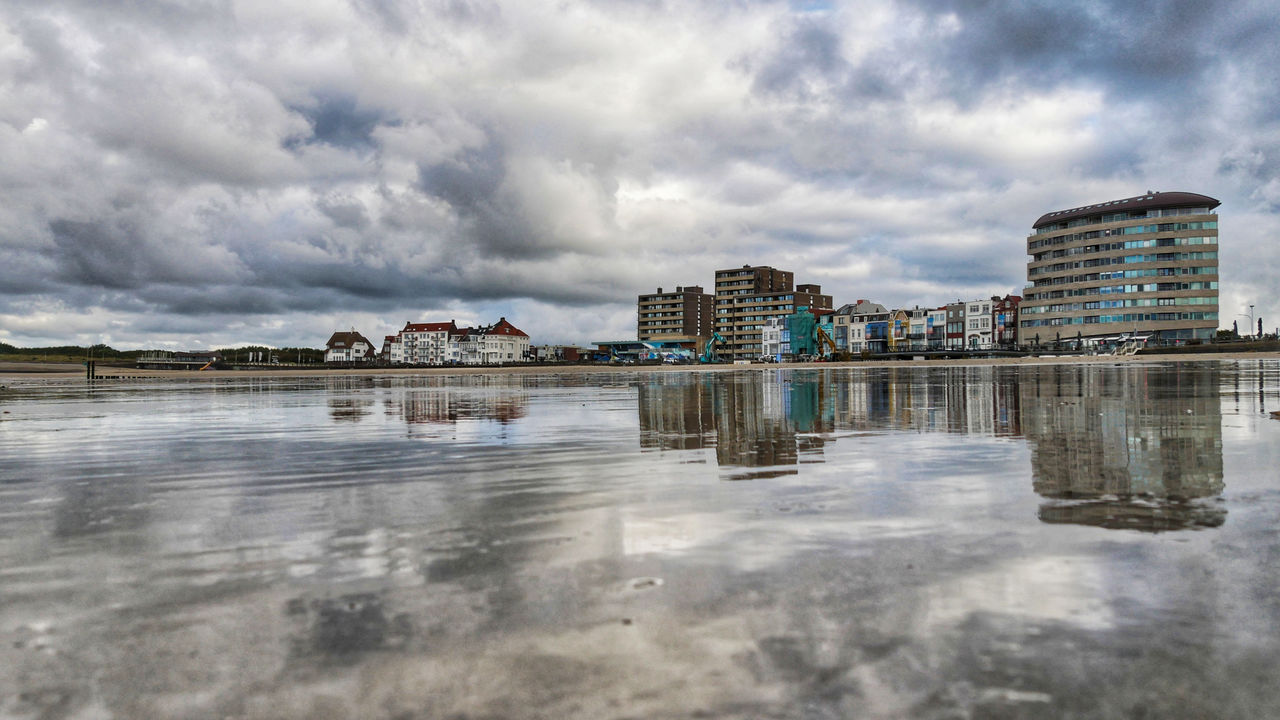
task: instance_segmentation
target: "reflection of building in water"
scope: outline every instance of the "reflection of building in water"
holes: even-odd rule
[[[373,378],[365,377],[332,377],[325,380],[331,419],[340,422],[356,422],[370,414],[374,401],[372,392],[374,388]]]
[[[703,379],[691,380],[685,375],[658,374],[638,387],[638,402],[640,426],[640,447],[646,450],[696,450],[714,446],[716,432],[708,385]]]
[[[760,469],[733,473],[733,479],[769,477],[796,473],[799,462],[820,462],[825,440],[817,434],[832,431],[828,382],[776,372],[752,373],[728,378],[709,378],[683,374],[656,376],[639,388],[639,412],[642,449],[688,450],[714,447],[720,467]]]
[[[1049,501],[1040,510],[1041,520],[1156,531],[1196,526],[1218,526],[1225,520],[1225,511],[1215,504],[1194,501],[1218,496],[1223,492],[1222,437],[1219,391],[1214,370],[1203,366],[1185,365],[1172,368],[1135,367],[1113,368],[1066,366],[1046,367],[1020,384],[1024,427],[1032,449],[1033,488]]]
[[[638,389],[642,449],[689,450],[715,447],[718,464],[725,467],[770,468],[743,477],[772,476],[795,473],[800,462],[822,462],[824,446],[831,432],[900,430],[967,433],[1017,437],[1022,434],[1016,369],[984,367],[873,367],[850,370],[813,372],[781,371],[692,379],[686,375],[658,375]]]
[[[955,432],[1001,436],[1021,436],[1021,428],[1017,387],[1018,377],[1010,370],[988,367],[941,367],[925,368],[887,367],[851,372],[836,383],[834,389],[834,426],[840,430],[877,431],[888,429],[930,432]]]
[[[528,411],[529,395],[522,378],[515,376],[478,376],[475,380],[459,386],[455,377],[448,386],[442,382],[426,383],[426,387],[406,388],[401,396],[388,401],[388,412],[400,415],[408,424],[433,423],[451,424],[463,420],[494,420],[504,424],[525,417]]]

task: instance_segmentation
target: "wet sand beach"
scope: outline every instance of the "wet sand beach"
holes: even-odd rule
[[[87,383],[75,364],[60,374],[6,374],[0,419],[0,718],[286,718],[623,720],[627,718],[1238,718],[1276,717],[1280,707],[1280,606],[1273,567],[1280,554],[1280,422],[1280,358],[1251,354],[1240,357],[1123,357],[747,366],[271,371],[157,373],[152,379]]]

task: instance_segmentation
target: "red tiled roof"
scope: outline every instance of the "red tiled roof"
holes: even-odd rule
[[[502,335],[522,337],[529,337],[528,335],[511,324],[505,318],[501,318],[496,324],[486,330],[484,334]]]

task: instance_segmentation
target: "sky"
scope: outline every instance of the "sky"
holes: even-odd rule
[[[714,286],[713,271],[752,263],[794,271],[796,283],[819,283],[838,305],[864,298],[892,306],[932,305],[1018,291],[1026,283],[1026,236],[1043,213],[1161,190],[1194,192],[1220,199],[1220,326],[1247,328],[1250,304],[1269,330],[1280,324],[1280,91],[1280,3],[1108,0],[880,2],[425,0],[205,0],[114,3],[8,0],[0,6],[0,341],[21,346],[105,343],[117,348],[197,349],[251,344],[321,347],[333,331],[354,329],[376,342],[411,321],[489,324],[504,316],[539,344],[634,338],[636,295],[679,285]]]

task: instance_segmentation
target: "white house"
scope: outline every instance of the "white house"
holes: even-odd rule
[[[373,344],[353,329],[349,332],[335,332],[326,344],[325,362],[361,362],[373,360],[376,354]]]
[[[446,323],[407,323],[397,336],[398,341],[390,344],[390,362],[398,364],[412,364],[441,365],[446,363],[448,359],[451,334],[458,329],[453,320]]]
[[[477,328],[459,328],[455,321],[436,323],[408,323],[396,336],[387,336],[384,346],[384,352],[389,362],[396,364],[442,365],[459,364],[475,365],[526,362],[532,359],[529,336],[516,328],[503,317],[494,325]]]
[[[992,303],[990,297],[985,299],[973,300],[965,303],[965,347],[969,349],[986,349],[992,347]]]
[[[790,340],[786,316],[769,317],[761,328],[761,357],[768,360],[780,360],[786,355],[790,355]]]
[[[529,336],[514,326],[503,317],[494,325],[468,331],[462,338],[460,343],[461,359],[462,364],[499,364],[530,361],[531,357]]]

